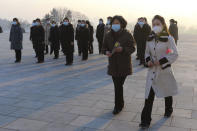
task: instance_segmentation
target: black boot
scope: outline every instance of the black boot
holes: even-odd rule
[[[119,114],[122,110],[123,109],[119,109],[115,107],[114,106],[113,114],[115,115]]]
[[[168,109],[167,107],[165,110],[165,112],[164,117],[167,118],[171,117],[171,116],[173,112],[173,108]]]
[[[146,123],[140,123],[139,126],[141,128],[144,130],[149,128],[150,126],[150,124]]]

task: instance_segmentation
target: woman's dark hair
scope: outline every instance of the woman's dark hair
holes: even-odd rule
[[[91,25],[89,21],[87,20],[86,19],[86,24]]]
[[[121,16],[120,16],[117,15],[113,17],[111,22],[111,26],[112,24],[115,20],[118,20],[120,22],[121,28],[125,29],[127,25],[127,21]]]
[[[159,15],[155,15],[153,19],[152,20],[152,24],[154,20],[159,20],[162,24],[165,32],[166,31],[169,35],[169,32],[165,21],[164,17],[163,17]]]
[[[69,21],[69,18],[65,17],[67,18],[64,18],[64,21],[67,20]]]
[[[112,17],[110,16],[108,16],[107,19],[112,20]]]
[[[103,19],[101,18],[98,20],[103,22]]]
[[[148,23],[148,21],[146,17],[144,17],[145,22]]]
[[[13,18],[13,21],[16,21],[19,26],[20,24],[20,23],[18,19],[19,18]]]

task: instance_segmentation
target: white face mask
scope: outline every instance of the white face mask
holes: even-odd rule
[[[162,32],[163,27],[161,26],[154,26],[152,30],[153,30],[153,32],[157,34],[161,32]]]

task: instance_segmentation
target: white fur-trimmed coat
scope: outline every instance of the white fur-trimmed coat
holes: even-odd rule
[[[177,83],[175,79],[171,65],[176,61],[178,57],[178,52],[175,43],[174,38],[171,36],[164,36],[169,41],[164,42],[157,40],[153,39],[152,41],[147,41],[146,50],[145,54],[146,62],[151,61],[158,61],[160,62],[160,66],[155,66],[151,68],[148,69],[148,72],[146,85],[145,98],[147,99],[149,95],[151,87],[152,87],[155,93],[158,98],[162,98],[176,95],[178,92],[178,88]]]

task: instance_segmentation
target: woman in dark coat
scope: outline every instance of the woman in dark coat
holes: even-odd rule
[[[32,40],[32,36],[34,35],[34,31],[36,26],[36,20],[33,20],[32,25],[30,29],[30,41],[32,41],[33,48],[35,52],[36,55],[35,47],[35,46]],[[38,56],[34,56],[36,57]]]
[[[70,23],[68,18],[65,18],[63,23],[60,27],[59,29],[60,33],[59,31],[60,35],[60,41],[62,45],[63,51],[66,56],[66,65],[71,65],[73,64],[73,60],[74,46],[74,29],[72,24]]]
[[[125,19],[121,16],[114,16],[111,22],[112,25],[112,29],[105,37],[102,50],[103,50],[104,55],[105,54],[109,57],[108,74],[111,75],[114,83],[115,91],[115,105],[114,109],[113,114],[117,114],[121,112],[124,106],[123,90],[123,86],[127,76],[132,74],[131,54],[135,51],[135,41],[132,35],[126,29],[127,23]]]
[[[150,26],[146,23],[146,19],[143,17],[142,17],[138,19],[138,23],[136,25],[134,29],[134,37],[136,41],[137,45],[137,58],[140,59],[140,65],[144,65],[145,67],[145,61],[144,56],[145,58],[146,41],[148,37],[149,33],[150,35],[151,30]]]
[[[89,44],[88,45],[88,49],[90,54],[93,54],[93,50],[94,50],[93,46],[94,36],[93,37],[94,33],[94,29],[92,25],[91,25],[89,21],[86,21],[87,26],[88,26],[90,37]]]
[[[13,21],[10,33],[9,41],[11,42],[11,50],[15,50],[15,53],[16,59],[15,63],[20,63],[21,61],[21,57],[22,53],[21,51],[23,47],[22,45],[23,37],[22,28],[21,30],[20,24],[17,18],[14,18]]]
[[[104,37],[105,25],[103,22],[103,19],[100,19],[99,21],[99,25],[97,27],[96,33],[96,37],[98,41],[99,47],[99,54],[103,53],[102,52],[101,48],[102,50],[103,41]]]
[[[175,40],[176,45],[177,44],[178,38],[178,30],[177,21],[176,21],[173,19],[170,20],[170,24],[169,31],[171,35],[172,35]]]
[[[35,46],[36,55],[38,60],[37,63],[43,63],[44,61],[44,52],[45,46],[44,42],[45,38],[45,32],[43,26],[42,27],[40,19],[36,19],[36,25],[34,29],[34,31],[32,37],[32,41]]]
[[[49,41],[51,42],[51,48],[52,52],[51,53],[54,51],[55,56],[54,59],[58,59],[59,57],[60,42],[59,41],[59,30],[58,26],[57,26],[55,21],[53,21],[52,24],[50,31]]]
[[[79,39],[78,39],[80,43],[82,50],[82,60],[87,60],[88,58],[88,46],[90,39],[90,33],[85,21],[83,19],[82,22],[79,32]]]

